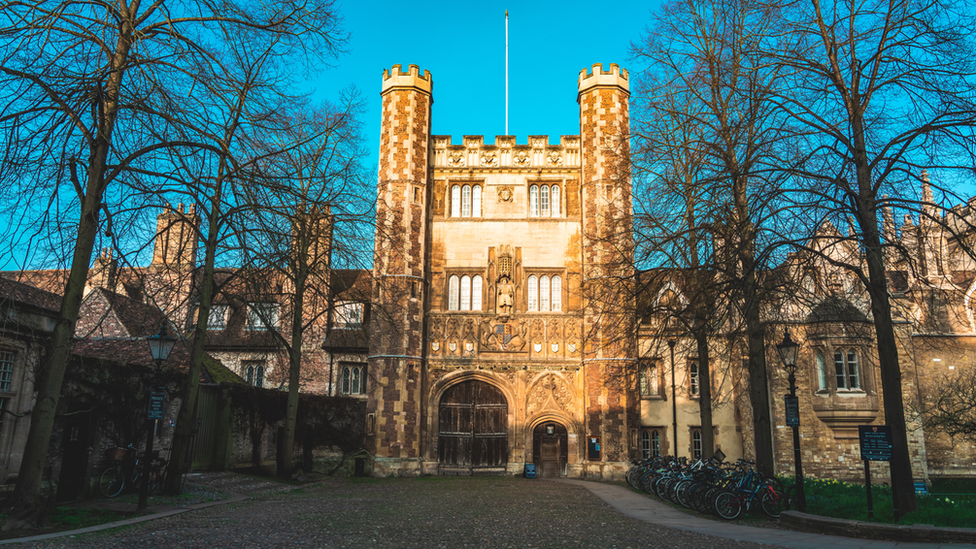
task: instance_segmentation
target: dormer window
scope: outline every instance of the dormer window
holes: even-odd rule
[[[338,329],[361,329],[363,325],[363,304],[355,302],[344,302],[342,303],[337,303],[334,310],[334,327]]]
[[[278,323],[278,317],[279,305],[276,303],[248,303],[248,315],[246,328],[249,330],[262,331],[276,328]]]

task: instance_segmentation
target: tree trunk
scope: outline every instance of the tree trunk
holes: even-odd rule
[[[196,425],[195,415],[201,369],[204,356],[209,315],[213,300],[214,288],[215,262],[221,199],[220,185],[218,181],[208,214],[207,240],[205,246],[205,256],[202,280],[200,284],[200,299],[196,324],[194,329],[189,368],[181,396],[181,404],[174,431],[169,464],[165,482],[164,493],[168,495],[179,495],[182,490],[182,476],[188,469],[192,458],[189,454],[189,448]]]
[[[292,475],[294,456],[294,446],[299,398],[299,391],[304,321],[304,299],[307,270],[304,265],[304,258],[299,258],[300,266],[296,278],[294,292],[291,344],[289,351],[289,388],[281,451],[277,458],[277,476],[290,479]]]
[[[900,367],[889,298],[887,276],[877,214],[877,201],[867,157],[862,120],[856,115],[852,120],[858,193],[855,205],[857,218],[861,229],[868,271],[867,290],[871,298],[871,307],[874,320],[886,423],[892,427],[893,435],[892,459],[890,465],[893,499],[896,519],[918,508],[908,447],[907,428],[905,420]]]
[[[41,485],[64,376],[70,357],[70,347],[78,318],[98,228],[101,195],[93,190],[83,199],[81,217],[71,266],[45,369],[39,376],[36,399],[30,419],[29,431],[13,496],[13,507],[32,513],[42,506]]]

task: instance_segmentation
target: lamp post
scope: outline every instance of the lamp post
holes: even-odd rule
[[[793,445],[795,466],[796,492],[796,509],[805,513],[805,494],[803,484],[802,462],[799,441],[799,410],[798,399],[796,395],[796,379],[797,361],[799,345],[792,340],[787,330],[781,343],[777,344],[777,349],[785,369],[788,374],[789,394],[784,396],[786,408],[786,424],[792,428],[793,434]]]
[[[158,334],[147,338],[151,355],[155,363],[155,367],[150,385],[150,398],[148,408],[148,417],[150,424],[148,429],[146,447],[143,463],[143,473],[141,482],[138,506],[138,511],[142,512],[146,509],[149,490],[149,480],[156,424],[162,416],[162,406],[165,399],[165,388],[158,386],[158,379],[162,363],[167,360],[177,340],[166,333],[166,324],[164,320]]]
[[[676,343],[676,338],[670,337],[667,342],[670,349],[672,392],[672,404],[673,436],[674,458],[678,458],[677,428],[676,401],[675,367],[674,351]]]

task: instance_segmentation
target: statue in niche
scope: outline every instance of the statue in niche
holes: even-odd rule
[[[496,309],[499,315],[510,315],[513,310],[515,289],[508,276],[503,275],[500,279],[497,288],[497,293]]]

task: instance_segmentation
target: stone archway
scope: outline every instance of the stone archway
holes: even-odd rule
[[[438,453],[439,469],[442,474],[505,474],[508,460],[508,405],[504,395],[500,389],[488,383],[477,380],[468,380],[451,387],[442,394],[438,410]]]

